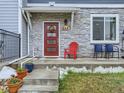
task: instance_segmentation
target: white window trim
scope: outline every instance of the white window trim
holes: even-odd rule
[[[117,14],[91,14],[91,20],[90,18],[91,22],[91,26],[90,29],[91,27],[90,36],[90,43],[119,43],[119,15]],[[113,40],[93,40],[93,17],[105,17],[103,18],[108,17],[116,17],[116,40],[112,41]],[[105,33],[104,32],[104,34],[105,34]]]

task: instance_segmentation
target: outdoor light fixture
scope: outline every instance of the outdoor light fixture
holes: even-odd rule
[[[49,2],[49,6],[55,6],[55,2]]]
[[[68,20],[66,19],[64,19],[64,28],[62,29],[67,30],[71,29],[70,28],[68,24]]]

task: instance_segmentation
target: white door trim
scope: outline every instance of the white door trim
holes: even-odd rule
[[[43,21],[43,24],[42,27],[43,25],[42,29],[43,27],[42,32],[43,30],[42,38],[43,36],[42,41],[42,56],[45,57],[60,57],[60,21]],[[44,23],[47,22],[57,22],[59,27],[58,28],[59,33],[58,31],[59,34],[58,35],[59,39],[58,37],[59,41],[58,39],[59,43],[58,41],[59,48],[58,46],[59,50],[59,55],[57,56],[44,56]]]

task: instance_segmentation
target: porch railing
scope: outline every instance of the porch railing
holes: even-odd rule
[[[15,33],[1,29],[0,30],[0,61],[4,61],[13,60],[20,57],[20,34]]]

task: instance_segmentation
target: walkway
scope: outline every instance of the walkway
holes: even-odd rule
[[[19,89],[18,93],[52,93],[58,91],[58,84],[59,86],[58,80],[59,76],[58,74],[58,70],[53,70],[39,69],[35,69],[32,73],[28,74],[24,79],[24,85]]]

